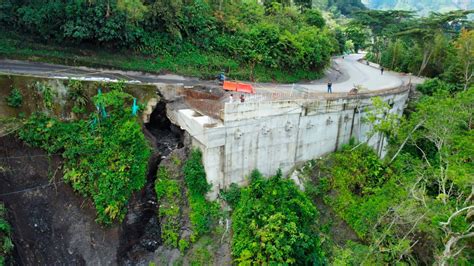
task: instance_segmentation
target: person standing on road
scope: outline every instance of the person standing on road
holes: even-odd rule
[[[245,101],[244,95],[242,94],[241,93],[240,99],[241,103],[244,103]]]
[[[332,93],[332,83],[330,80],[327,85],[327,91],[328,93]]]
[[[381,72],[381,75],[383,75],[384,69],[383,67],[380,68]]]
[[[229,99],[229,103],[233,103],[234,99],[233,98],[233,94],[230,94]]]

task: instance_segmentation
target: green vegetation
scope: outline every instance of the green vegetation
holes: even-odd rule
[[[195,149],[191,151],[189,159],[185,162],[183,170],[187,189],[187,194],[190,211],[189,217],[191,222],[193,232],[191,236],[191,241],[194,242],[202,235],[211,232],[211,226],[215,221],[219,214],[219,205],[215,202],[209,202],[206,198],[207,193],[211,187],[207,182],[203,164],[202,163],[202,155],[200,150]]]
[[[36,92],[37,96],[43,100],[43,105],[44,109],[48,111],[52,110],[53,106],[54,98],[56,95],[52,88],[51,87],[47,82],[40,82],[38,81],[33,84],[32,89]]]
[[[336,15],[340,13],[343,15],[351,15],[356,12],[361,10],[365,10],[366,8],[361,2],[361,0],[322,0],[321,2],[327,1],[329,9],[336,14]],[[320,2],[318,1],[313,1],[316,2]]]
[[[10,93],[5,99],[8,105],[8,106],[16,108],[20,107],[22,104],[23,98],[21,93],[19,89],[14,87],[11,91]]]
[[[442,86],[429,90],[431,95],[422,97],[410,114],[398,127],[386,133],[390,138],[390,151],[385,161],[380,160],[370,148],[364,145],[350,146],[321,160],[308,164],[311,169],[312,182],[310,182],[307,191],[314,198],[322,198],[324,202],[356,232],[362,243],[348,242],[342,247],[335,245],[325,249],[334,264],[345,261],[355,264],[393,264],[397,263],[414,264],[468,264],[474,255],[468,247],[472,245],[473,235],[472,221],[469,216],[472,209],[473,181],[473,140],[472,127],[474,92],[472,87],[466,91],[450,94],[446,87]],[[432,81],[428,81],[430,87]]]
[[[232,216],[233,228],[232,253],[238,263],[244,265],[259,264],[290,264],[315,265],[324,264],[324,257],[320,249],[319,237],[316,233],[318,215],[316,209],[308,198],[298,188],[293,181],[282,178],[280,170],[275,176],[266,179],[256,170],[250,175],[250,186],[241,189],[241,196]]]
[[[45,149],[50,154],[61,153],[65,160],[64,169],[64,178],[74,189],[83,195],[91,197],[97,210],[97,221],[108,226],[115,221],[122,221],[126,213],[127,202],[133,192],[139,190],[144,186],[148,159],[150,155],[150,150],[136,118],[131,116],[127,110],[132,101],[132,95],[116,90],[97,96],[93,99],[95,104],[104,107],[107,111],[107,117],[102,117],[96,113],[91,115],[91,119],[72,122],[61,122],[44,114],[36,114],[31,116],[19,132],[19,137],[31,145]],[[38,83],[36,87],[41,89],[44,99],[49,99],[47,86]],[[44,100],[46,107],[50,106],[50,101]]]
[[[174,153],[162,163],[158,170],[157,180],[155,182],[155,190],[157,194],[157,199],[159,203],[158,215],[160,220],[161,230],[161,234],[164,244],[172,248],[177,248],[181,251],[182,255],[188,257],[192,262],[196,260],[200,261],[205,251],[207,255],[208,263],[218,248],[216,244],[217,239],[222,237],[221,233],[217,233],[222,228],[216,224],[221,215],[218,202],[211,202],[206,199],[206,195],[210,188],[206,180],[201,153],[198,149],[193,149],[186,160],[182,160],[184,156],[178,152]]]
[[[204,195],[211,189],[211,185],[207,183],[206,179],[206,175],[204,167],[202,164],[202,155],[200,151],[195,148],[191,153],[190,157],[184,165],[183,171],[185,176],[185,181],[188,188],[191,194],[197,194]]]
[[[307,11],[303,3],[292,5],[283,1],[266,1],[264,6],[254,1],[224,1],[220,2],[200,0],[186,1],[158,1],[125,0],[109,1],[104,0],[63,2],[25,1],[4,0],[0,4],[0,24],[10,31],[6,34],[2,34],[0,41],[0,54],[9,57],[25,58],[74,64],[103,65],[119,68],[157,72],[162,71],[169,71],[206,78],[214,78],[219,71],[225,70],[230,78],[263,81],[296,81],[300,79],[313,79],[319,76],[328,64],[335,45],[333,34],[326,26],[320,12]],[[116,56],[116,50],[126,51],[129,56]],[[334,1],[336,6],[347,7],[340,1]],[[102,47],[98,49],[87,49],[87,47]]]
[[[190,265],[194,266],[209,265],[214,265],[215,255],[215,250],[219,248],[220,243],[208,235],[205,235],[193,244],[193,249],[188,252],[187,256],[189,260]]]
[[[6,259],[9,255],[13,249],[14,246],[11,237],[12,230],[10,225],[6,219],[7,211],[3,203],[4,202],[0,202],[0,265],[6,265],[5,262]]]
[[[177,180],[174,180],[170,178],[168,171],[165,167],[160,167],[155,185],[155,190],[157,195],[157,199],[160,203],[158,215],[163,218],[161,221],[161,234],[164,244],[176,248],[179,246],[180,250],[186,246],[185,239],[179,239],[179,236],[181,227],[180,214],[181,210],[180,206],[182,194],[180,185]]]
[[[368,146],[362,146],[354,150],[347,148],[342,151],[329,156],[323,161],[318,161],[318,164],[322,171],[328,174],[321,176],[318,181],[318,190],[324,201],[334,209],[337,214],[347,222],[355,231],[360,238],[365,239],[371,232],[373,227],[377,221],[379,214],[387,209],[392,200],[405,196],[404,191],[398,191],[389,178],[391,172],[379,160],[376,154]],[[337,195],[330,194],[331,189],[337,191]],[[370,195],[371,201],[366,200]]]
[[[241,192],[240,188],[237,184],[233,183],[228,187],[230,188],[223,190],[220,194],[220,195],[224,201],[226,201],[230,206],[230,207],[234,209],[237,205],[240,200],[241,196]]]
[[[427,17],[418,18],[408,11],[375,11],[358,12],[353,23],[370,30],[374,42],[370,46],[367,58],[389,69],[421,75],[440,79],[448,83],[452,83],[457,90],[465,90],[473,83],[474,49],[474,34],[472,28],[472,21],[467,20],[467,15],[473,11],[454,11],[442,14],[434,13]]]
[[[85,90],[81,81],[77,80],[72,80],[72,79],[68,81],[68,89],[69,87],[68,96],[69,100],[73,102],[74,104],[73,110],[77,113],[85,112],[85,107],[88,103],[88,99]],[[113,87],[115,83],[111,84],[111,89],[113,89],[112,86]]]

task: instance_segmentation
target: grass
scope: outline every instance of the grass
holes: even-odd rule
[[[97,67],[148,72],[153,73],[173,73],[205,79],[213,79],[220,71],[225,70],[231,79],[242,80],[249,80],[251,76],[251,68],[246,64],[222,54],[202,52],[197,50],[182,52],[175,55],[145,56],[130,51],[92,48],[88,45],[84,45],[85,48],[69,47],[63,45],[38,43],[29,37],[7,32],[0,36],[0,57],[14,59],[79,66]],[[290,72],[258,65],[254,71],[254,81],[261,82],[293,83],[303,80],[313,80],[321,77],[321,73],[311,71],[303,69],[295,69]]]

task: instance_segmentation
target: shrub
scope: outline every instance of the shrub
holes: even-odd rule
[[[299,190],[292,180],[283,179],[280,172],[267,180],[263,178],[259,172],[253,171],[250,186],[241,189],[241,198],[232,216],[234,236],[232,243],[232,252],[238,263],[247,265],[256,264],[290,264],[297,263],[303,265],[311,265],[324,264],[324,259],[320,247],[319,239],[314,226],[317,221],[317,211],[307,196]]]
[[[188,192],[187,194],[190,211],[189,216],[193,232],[191,236],[191,241],[194,242],[202,235],[210,232],[211,226],[219,214],[219,207],[217,203],[208,201],[205,196],[210,189],[211,185],[207,183],[205,171],[202,162],[202,155],[200,150],[194,148],[185,163],[183,169],[186,184]]]
[[[30,117],[23,128],[19,132],[19,138],[34,146],[45,149],[50,153],[61,152],[65,159],[64,172],[64,179],[72,185],[73,189],[85,196],[91,197],[97,210],[97,221],[108,226],[115,221],[122,221],[126,213],[127,202],[133,191],[139,190],[144,186],[148,159],[151,153],[150,149],[137,120],[129,115],[124,110],[125,100],[132,96],[121,95],[117,97],[116,93],[106,93],[99,98],[105,107],[113,106],[106,118],[102,119],[95,118],[91,121],[82,120],[69,123],[65,123],[41,114],[36,114]]]
[[[53,106],[53,102],[55,94],[50,85],[45,82],[42,82],[36,81],[33,86],[35,89],[37,94],[41,97],[42,97],[43,101],[44,108],[48,109],[46,110],[51,110]]]
[[[69,89],[68,94],[68,98],[72,101],[74,102],[74,107],[79,107],[79,108],[83,107],[87,104],[88,100],[83,87],[83,83],[82,82],[78,80],[74,80],[70,79],[68,82],[68,85],[67,85]],[[80,112],[75,112],[78,113]]]
[[[155,184],[155,190],[157,195],[157,199],[160,203],[158,214],[160,218],[162,233],[162,237],[164,244],[177,248],[179,245],[178,239],[181,226],[180,217],[180,212],[181,190],[178,181],[170,179],[168,171],[165,167],[160,167],[158,170],[158,177]]]
[[[184,252],[190,245],[190,244],[187,240],[183,239],[180,239],[179,242],[179,251],[180,249],[181,253],[185,253]]]
[[[437,78],[432,78],[434,79],[429,79],[427,80],[423,83],[417,86],[417,90],[426,95],[432,96],[435,92],[439,91],[453,93],[458,89],[454,85],[441,80]]]
[[[202,154],[200,150],[196,149],[191,151],[190,157],[185,163],[183,171],[184,171],[185,179],[186,184],[191,194],[195,194],[204,195],[208,192],[211,187],[211,185],[207,183],[206,179],[206,175],[204,167],[202,163]]]
[[[240,189],[237,184],[233,183],[228,187],[230,188],[226,189],[223,191],[221,193],[222,198],[232,207],[230,208],[235,208],[237,205],[239,201],[241,196],[241,192]]]
[[[124,90],[125,86],[126,85],[125,80],[120,80],[116,82],[109,83],[108,86],[110,90],[114,91],[114,90],[122,92]]]
[[[11,227],[7,220],[6,219],[6,209],[2,202],[0,202],[0,265],[5,265],[5,260],[6,258],[10,253],[13,249],[14,245],[11,239]]]
[[[215,202],[210,202],[202,195],[196,194],[192,194],[188,196],[190,211],[189,216],[193,231],[191,237],[191,241],[194,242],[198,239],[198,237],[210,232],[212,225],[216,219],[218,215],[219,209],[219,205]]]
[[[20,107],[22,104],[23,98],[21,93],[19,89],[14,87],[6,98],[6,103],[7,101],[8,106],[16,108]]]
[[[318,190],[323,192],[325,203],[331,206],[339,216],[345,220],[355,231],[359,237],[366,239],[371,231],[379,216],[400,197],[403,197],[405,191],[400,191],[396,189],[395,181],[391,179],[392,173],[390,169],[384,166],[372,149],[366,145],[363,145],[354,150],[347,146],[341,151],[330,155],[326,160],[318,161],[319,166],[322,170],[322,177],[319,178],[317,185]],[[324,165],[330,163],[330,167]],[[330,193],[331,190],[338,193]]]
[[[307,9],[303,14],[304,18],[309,25],[319,27],[317,28],[322,28],[324,27],[326,23],[321,12],[319,10],[315,9]]]
[[[80,121],[73,123],[63,123],[53,118],[51,118],[42,113],[34,113],[24,124],[24,126],[18,133],[19,138],[31,145],[45,150],[51,154],[56,153],[63,149],[67,143],[78,137],[78,132],[82,131],[86,125],[84,121]]]
[[[76,105],[70,110],[74,113],[77,114],[82,114],[86,113],[86,111],[85,107],[81,107]]]

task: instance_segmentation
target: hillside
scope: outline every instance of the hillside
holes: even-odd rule
[[[381,9],[385,10],[392,9],[413,10],[418,12],[421,15],[425,15],[432,11],[437,12],[445,12],[458,9],[474,9],[474,1],[468,0],[362,0],[362,3],[366,5],[368,8],[375,9]]]
[[[411,0],[376,3],[387,10],[371,9],[355,0],[0,0],[0,205],[0,265],[190,265],[195,266],[298,265],[474,265],[474,20],[467,20],[474,10],[446,11],[438,1],[419,0],[426,8]],[[388,9],[418,7],[417,11]]]

